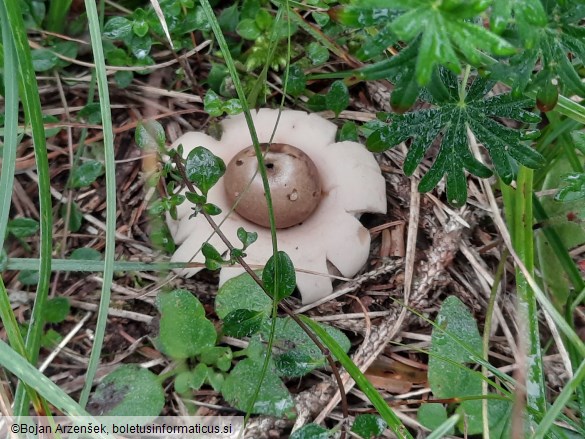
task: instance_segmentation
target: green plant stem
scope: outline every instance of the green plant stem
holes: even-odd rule
[[[348,372],[358,386],[366,395],[378,412],[394,432],[398,438],[408,438],[412,439],[411,435],[378,392],[353,362],[349,356],[340,348],[332,337],[322,328],[308,317],[301,315],[300,318],[314,333],[318,335],[331,350],[331,352]]]
[[[3,6],[0,10],[0,17],[4,55],[4,76],[3,74],[5,94],[4,98],[5,102],[4,109],[5,116],[4,127],[4,133],[2,155],[2,165],[0,177],[0,252],[4,248],[4,244],[9,216],[14,179],[17,146],[18,142],[18,109],[19,105],[18,86],[18,63],[14,46],[10,33],[8,20]]]
[[[111,118],[109,94],[103,49],[101,39],[100,21],[95,1],[85,0],[85,4],[87,12],[96,73],[104,138],[105,173],[106,187],[106,230],[104,260],[104,270],[102,287],[94,341],[88,364],[86,375],[86,380],[79,399],[80,404],[83,408],[87,403],[99,363],[107,322],[114,268],[115,246],[116,197],[114,138]]]
[[[51,0],[49,3],[49,7],[47,16],[46,20],[47,30],[58,33],[62,33],[65,28],[67,22],[66,18],[70,8],[72,0]]]
[[[482,343],[483,341],[483,358],[486,363],[489,362],[489,348],[491,328],[492,328],[493,315],[497,298],[498,287],[503,276],[508,255],[508,250],[503,250],[495,275],[493,283],[491,287],[489,300],[486,315]],[[484,398],[482,402],[483,431],[482,434],[484,439],[490,439],[489,428],[488,398]],[[482,382],[482,395],[487,396],[488,394],[488,382],[484,379]],[[482,375],[487,378],[487,368],[482,365]]]
[[[282,300],[278,305],[289,317],[299,325],[311,340],[320,350],[327,359],[334,375],[341,394],[342,403],[346,405],[346,397],[343,388],[343,383],[340,377],[338,370],[332,357],[321,341],[308,327],[300,317],[291,310]],[[203,211],[201,213],[226,246],[231,254],[235,250],[233,246],[210,215]],[[235,259],[264,292],[266,294],[271,297],[270,293],[268,292],[263,283],[256,273],[245,261],[240,255]],[[179,156],[175,155],[173,159],[182,178],[187,187],[191,192],[195,192],[195,188],[192,183],[188,180],[184,167]],[[341,349],[335,341],[334,348]],[[329,350],[333,349],[331,345],[326,345]]]
[[[522,338],[527,344],[525,351],[527,356],[526,395],[528,407],[541,413],[546,413],[546,402],[544,378],[538,321],[538,311],[536,299],[523,273],[517,268],[516,273],[516,285],[518,305],[521,318],[521,325],[525,325],[528,336]],[[514,206],[515,210],[513,215],[514,227],[514,234],[512,238],[513,245],[518,255],[531,275],[534,273],[534,238],[532,229],[533,221],[533,205],[532,201],[533,171],[525,167],[521,167],[518,173],[517,182],[517,187],[514,198]]]
[[[43,327],[43,312],[47,300],[51,273],[52,233],[52,210],[50,190],[50,178],[44,128],[39,93],[26,31],[19,2],[1,2],[5,11],[18,61],[19,68],[19,87],[27,124],[31,125],[35,157],[39,181],[39,214],[40,218],[39,273],[39,279],[28,332],[26,340],[27,357],[32,364],[36,364],[38,358]],[[19,415],[24,415],[28,413],[28,398],[22,384],[18,384],[14,405],[14,414]]]

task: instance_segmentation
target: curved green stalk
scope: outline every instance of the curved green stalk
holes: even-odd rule
[[[39,182],[40,241],[39,279],[28,332],[26,340],[26,347],[28,358],[32,364],[36,364],[38,358],[43,327],[43,312],[48,296],[51,271],[52,241],[52,208],[50,190],[50,179],[44,127],[38,88],[26,31],[19,2],[1,2],[7,16],[10,31],[20,68],[18,79],[26,121],[31,126],[35,157]],[[23,387],[20,383],[15,396],[14,413],[18,415],[24,415],[28,413],[28,400]]]
[[[350,358],[328,333],[315,322],[306,316],[300,315],[299,317],[324,343],[331,351],[331,354],[340,362],[356,383],[356,384],[366,395],[380,415],[394,432],[398,438],[407,439],[413,439],[409,432],[397,416],[388,405],[384,399]]]
[[[95,1],[85,0],[85,4],[89,22],[89,27],[97,79],[104,138],[105,171],[106,191],[106,230],[103,281],[93,347],[89,360],[86,376],[86,380],[80,396],[80,404],[83,408],[88,400],[98,366],[106,328],[114,268],[115,245],[116,197],[114,138],[110,110],[109,93],[105,65],[105,59],[101,39],[100,23]]]

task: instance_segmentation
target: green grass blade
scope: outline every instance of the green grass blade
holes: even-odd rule
[[[65,28],[67,21],[67,15],[71,6],[72,0],[52,0],[48,2],[49,6],[48,15],[47,13],[46,22],[47,30],[58,33],[62,33]]]
[[[556,419],[566,407],[567,403],[569,402],[577,388],[581,386],[583,381],[585,378],[585,360],[583,360],[575,373],[573,377],[564,387],[560,394],[556,397],[555,401],[541,421],[536,430],[533,436],[533,439],[542,439],[546,438]]]
[[[3,146],[2,165],[0,177],[0,250],[4,249],[4,244],[11,202],[14,178],[17,146],[18,142],[18,110],[19,106],[18,85],[18,63],[12,39],[10,34],[8,21],[4,8],[0,8],[0,22],[2,25],[2,37],[4,52],[4,90],[5,88],[4,104],[5,116]]]
[[[300,315],[299,317],[322,341],[336,359],[340,362],[356,383],[359,388],[363,391],[381,416],[399,438],[412,438],[409,432],[397,416],[388,405],[383,398],[344,351],[326,331],[316,323],[307,317]]]
[[[87,260],[61,259],[52,259],[52,271],[59,271],[88,272],[103,272],[105,268],[103,261]],[[114,261],[114,271],[168,271],[174,269],[184,268],[190,264],[186,263],[159,262],[155,263],[124,261]],[[13,258],[8,260],[6,270],[38,270],[39,259],[35,258]]]
[[[32,364],[36,364],[38,358],[43,327],[43,318],[42,314],[48,295],[51,272],[52,232],[52,210],[50,190],[50,178],[44,128],[41,109],[40,97],[26,31],[19,2],[2,2],[6,14],[18,61],[20,90],[26,121],[31,127],[39,184],[40,238],[39,279],[26,342],[26,348],[28,357]],[[19,385],[17,389],[14,406],[14,414],[19,415],[28,414],[28,401],[23,386]]]
[[[105,173],[106,189],[106,230],[103,281],[94,341],[86,375],[86,381],[80,396],[80,404],[83,408],[87,403],[99,362],[107,322],[107,318],[110,299],[114,268],[115,244],[116,204],[114,137],[111,118],[109,94],[103,49],[101,41],[100,21],[95,1],[85,0],[97,79],[104,138]]]
[[[20,379],[22,382],[26,382],[29,386],[35,390],[60,411],[70,416],[75,416],[92,417],[70,397],[47,377],[40,372],[24,358],[8,346],[4,341],[0,340],[0,365]],[[110,437],[105,435],[97,435],[101,438]],[[94,420],[96,426],[99,423]],[[25,416],[29,416],[26,412]]]
[[[454,414],[435,429],[433,431],[426,439],[439,439],[447,435],[449,435],[452,430],[458,423],[461,417],[462,416],[458,414]]]

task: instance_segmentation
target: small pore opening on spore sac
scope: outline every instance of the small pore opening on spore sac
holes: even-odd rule
[[[268,169],[272,169],[274,168],[274,164],[272,163],[266,163],[266,168]]]

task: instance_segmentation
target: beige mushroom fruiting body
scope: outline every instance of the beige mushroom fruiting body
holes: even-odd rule
[[[272,199],[276,227],[280,229],[294,226],[300,224],[310,216],[318,205],[321,198],[321,185],[318,171],[312,160],[302,150],[287,144],[276,144],[262,144],[265,166]],[[266,227],[270,227],[267,203],[263,183],[260,175],[254,147],[250,146],[244,149],[234,156],[227,167],[224,179],[224,186],[227,198],[231,205],[236,205],[235,211],[246,219],[256,224]]]
[[[331,294],[332,288],[328,265],[333,265],[343,276],[352,277],[363,267],[369,257],[370,235],[357,218],[364,212],[386,213],[385,182],[375,158],[363,145],[355,142],[335,142],[336,125],[316,115],[298,111],[286,110],[281,113],[277,128],[272,137],[278,117],[278,110],[262,109],[251,114],[260,143],[285,144],[297,148],[309,157],[318,174],[320,185],[321,199],[300,225],[296,218],[291,225],[278,231],[279,249],[288,253],[297,269],[297,285],[305,304]],[[237,190],[226,187],[227,173],[208,193],[208,200],[220,207],[223,211],[216,219],[222,226],[222,230],[231,242],[237,243],[237,228],[242,227],[248,231],[258,232],[258,240],[247,249],[246,261],[253,266],[263,266],[272,254],[270,230],[232,211],[233,198],[229,193]],[[222,253],[228,250],[201,215],[190,219],[192,205],[186,202],[178,207],[178,220],[167,219],[174,240],[179,246],[171,260],[179,262],[203,262],[204,258],[199,250],[206,240]],[[204,146],[229,163],[252,143],[243,114],[222,121],[223,133],[219,141],[201,133],[186,133],[173,144],[183,144],[185,157],[195,147]],[[223,267],[220,274],[220,284],[244,271],[241,267]],[[200,270],[191,268],[180,270],[181,275],[190,276]],[[264,195],[261,187],[259,194]]]

